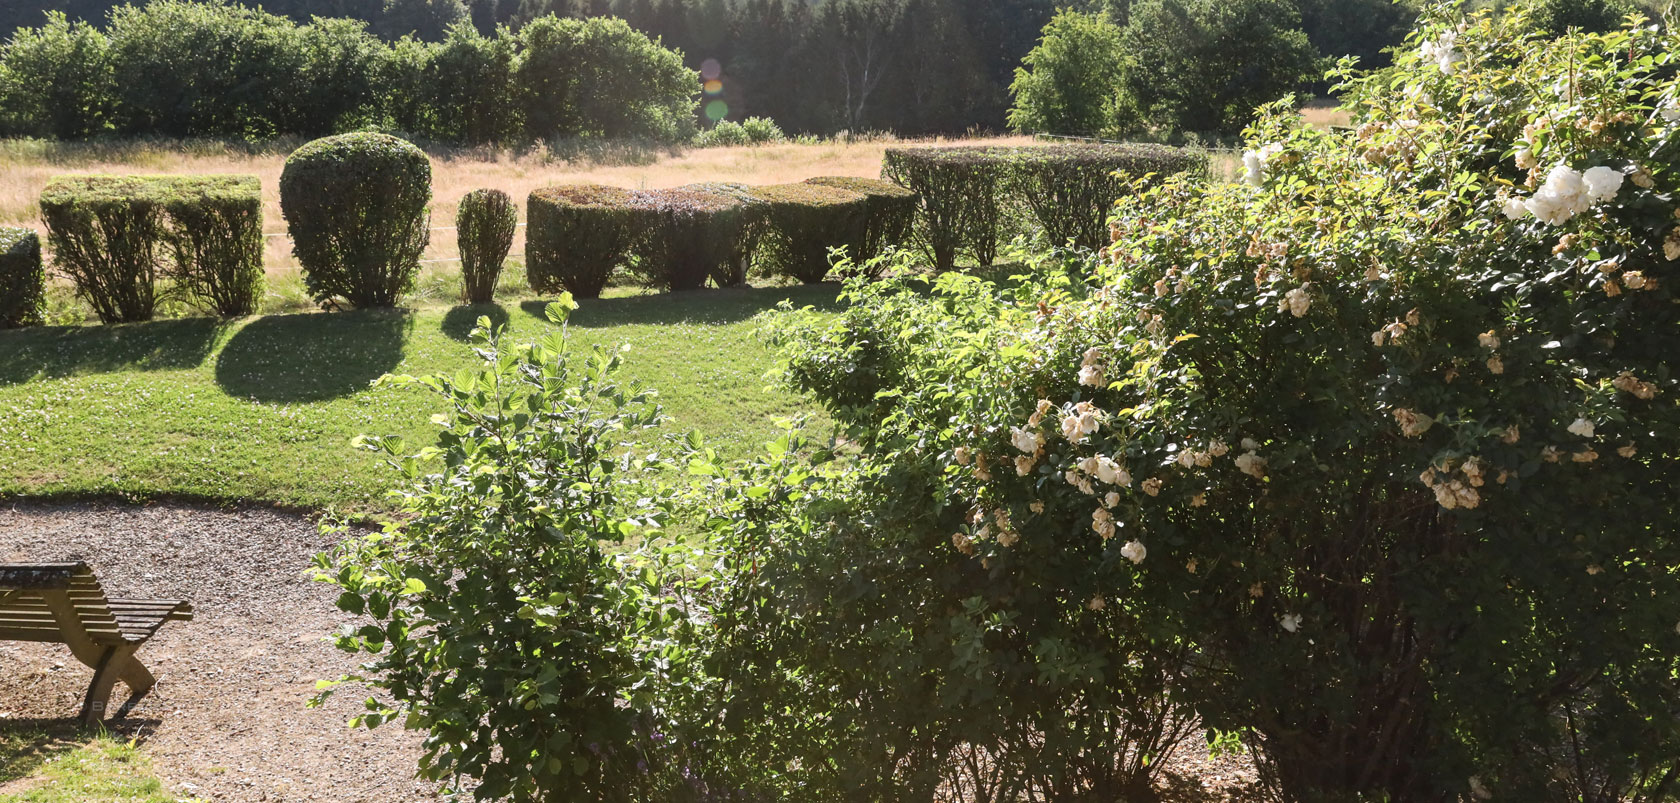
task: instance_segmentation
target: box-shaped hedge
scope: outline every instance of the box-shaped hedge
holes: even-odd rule
[[[805,183],[750,187],[750,195],[764,206],[769,231],[760,253],[760,259],[769,272],[794,278],[805,283],[821,282],[831,269],[830,249],[843,247],[850,248],[863,241],[867,223],[868,198],[862,193],[836,187]]]
[[[537,189],[528,196],[526,263],[529,285],[537,293],[553,293],[564,289],[579,298],[598,298],[616,268],[625,263],[633,248],[656,221],[656,211],[638,202],[635,191],[602,185],[578,184]]]
[[[740,199],[723,194],[680,188],[636,192],[631,203],[637,209],[650,213],[650,225],[645,236],[637,239],[638,272],[648,285],[672,290],[700,289],[708,279],[733,273],[730,262],[741,236],[747,213],[747,204]]]
[[[1031,216],[1052,242],[1095,250],[1105,243],[1106,219],[1112,207],[1137,178],[1191,171],[1206,172],[1208,162],[1205,152],[1147,144],[1070,144],[1015,147],[973,146],[888,149],[882,175],[920,195],[922,216],[917,238],[939,270],[950,270],[959,254],[966,253],[982,264],[990,264],[996,256],[1005,221],[1018,211]]]
[[[32,229],[13,227],[0,227],[0,329],[41,324],[45,311],[45,275],[38,236]]]
[[[902,245],[907,239],[920,199],[916,193],[893,182],[882,179],[842,176],[827,176],[807,179],[806,183],[848,190],[864,195],[866,199],[863,225],[860,231],[860,240],[849,245],[849,254],[857,266],[865,266],[892,246]]]
[[[753,188],[747,184],[728,182],[703,182],[683,186],[676,189],[701,192],[725,196],[741,202],[739,225],[725,261],[712,277],[719,287],[731,287],[745,284],[761,242],[769,230],[767,213],[768,204],[752,195]]]
[[[257,177],[240,175],[126,176],[90,176],[58,177],[45,188],[39,201],[57,269],[70,279],[103,322],[143,321],[153,316],[159,276],[171,275],[190,298],[224,315],[243,315],[254,311],[261,292],[261,186]]]

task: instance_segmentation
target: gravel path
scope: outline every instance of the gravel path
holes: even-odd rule
[[[321,709],[305,709],[316,680],[352,669],[356,660],[321,640],[351,619],[333,606],[336,593],[306,576],[312,555],[332,542],[305,517],[261,509],[223,509],[182,505],[126,506],[111,504],[59,505],[0,505],[0,562],[82,560],[92,565],[110,595],[190,599],[196,607],[195,622],[169,623],[138,653],[159,680],[153,692],[136,706],[123,727],[141,737],[167,789],[213,801],[341,801],[345,803],[393,803],[434,799],[427,786],[413,779],[420,736],[391,725],[374,731],[348,729],[345,722],[359,707],[359,695],[347,688]],[[91,672],[60,646],[0,641],[0,728],[9,720],[61,722],[75,715]],[[126,699],[127,689],[119,682],[112,705]]]

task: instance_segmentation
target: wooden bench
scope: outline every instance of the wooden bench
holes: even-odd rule
[[[133,654],[167,621],[190,621],[194,615],[190,604],[183,601],[108,598],[91,569],[83,562],[66,563],[22,564],[0,564],[0,640],[65,643],[77,659],[94,670],[94,676],[86,694],[80,717],[87,725],[102,722],[115,680],[122,679],[132,694],[120,711],[125,712],[154,686],[155,679]]]

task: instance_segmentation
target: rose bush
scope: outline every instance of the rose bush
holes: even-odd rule
[[[895,622],[896,642],[954,651],[924,669],[931,690],[979,677],[1012,705],[1045,705],[1043,678],[1102,669],[1099,683],[1073,686],[1061,709],[1100,716],[1127,693],[1157,683],[1215,733],[1233,733],[1253,749],[1268,788],[1285,800],[1663,800],[1680,785],[1680,532],[1680,412],[1671,355],[1680,352],[1680,211],[1680,37],[1655,25],[1551,40],[1532,31],[1522,13],[1468,15],[1435,5],[1391,72],[1345,79],[1356,129],[1318,132],[1278,103],[1251,128],[1246,183],[1168,182],[1120,202],[1098,265],[1045,265],[1005,286],[951,275],[924,289],[900,283],[851,288],[854,305],[833,324],[785,320],[790,382],[823,400],[858,450],[847,492],[829,494],[811,554],[856,559],[851,575],[900,576],[871,620]],[[1045,741],[1061,722],[1023,717],[1010,724]],[[859,630],[835,624],[825,646]]]

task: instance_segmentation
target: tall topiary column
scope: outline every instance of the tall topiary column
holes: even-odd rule
[[[391,307],[412,286],[421,255],[429,241],[430,162],[423,152],[404,140],[377,133],[356,133],[323,138],[302,146],[288,158],[280,181],[281,205],[311,297],[324,304],[338,297],[357,307]]]

